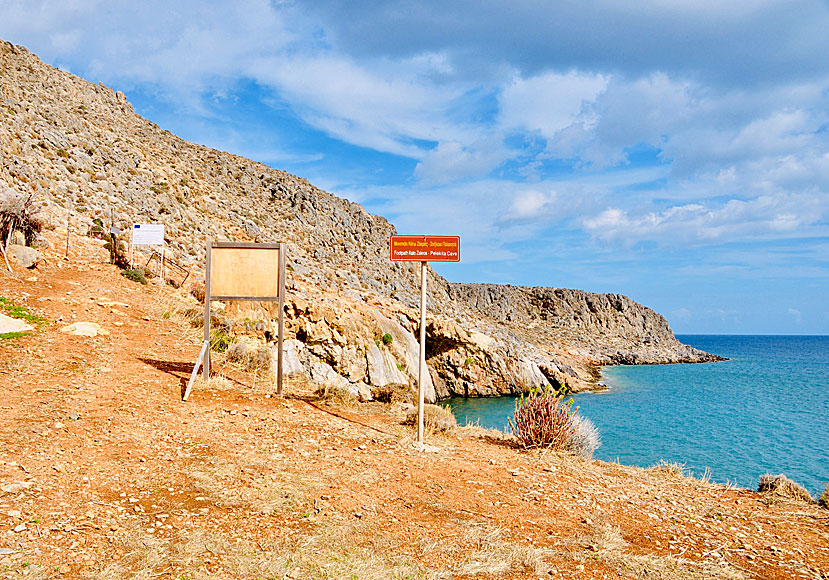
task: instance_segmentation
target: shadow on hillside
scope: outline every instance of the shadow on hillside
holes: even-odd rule
[[[145,357],[139,357],[139,360],[163,372],[167,373],[179,380],[182,396],[186,389],[187,383],[194,367],[192,362],[183,362],[167,361]]]

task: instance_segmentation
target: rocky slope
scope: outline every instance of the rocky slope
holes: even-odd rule
[[[165,223],[169,251],[177,261],[195,273],[202,269],[206,238],[242,240],[283,241],[289,243],[288,352],[289,371],[370,396],[375,390],[395,384],[411,384],[417,375],[417,302],[419,279],[416,265],[388,261],[388,238],[395,230],[384,218],[368,214],[360,205],[332,196],[300,178],[253,161],[184,141],[135,114],[123,94],[47,66],[24,48],[0,41],[0,178],[13,192],[37,194],[55,226],[69,222],[73,230],[88,233],[97,220],[129,231],[133,223]],[[717,358],[678,343],[663,317],[625,297],[561,289],[451,284],[429,269],[430,317],[427,340],[430,375],[427,398],[517,393],[542,384],[565,385],[575,390],[596,386],[596,364],[625,363],[705,362]],[[258,316],[266,326],[272,318],[265,309],[253,314],[228,307],[224,312],[230,328],[233,320]],[[389,345],[379,340],[388,333],[393,338]]]

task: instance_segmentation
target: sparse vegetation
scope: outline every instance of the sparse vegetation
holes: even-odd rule
[[[47,320],[37,315],[31,313],[24,307],[16,305],[13,301],[7,298],[0,296],[0,310],[4,311],[9,317],[21,319],[31,324],[39,326],[47,324]]]
[[[121,271],[121,274],[128,279],[145,285],[148,283],[143,270],[136,268],[126,269]]]

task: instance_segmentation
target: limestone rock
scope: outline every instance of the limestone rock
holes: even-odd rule
[[[4,314],[0,313],[0,334],[20,332],[26,332],[34,330],[34,328],[23,320],[10,317]]]
[[[302,374],[306,371],[299,357],[299,352],[305,347],[298,340],[292,339],[283,341],[283,376],[288,377]],[[272,369],[277,370],[277,356],[278,358],[277,348],[272,351]]]
[[[40,253],[33,248],[17,244],[10,244],[6,250],[7,257],[11,262],[15,262],[20,265],[26,268],[32,268],[36,266],[40,260]]]
[[[371,344],[366,353],[369,380],[372,385],[380,386],[384,386],[391,383],[408,383],[408,378],[397,366],[398,363],[390,351],[384,348],[380,349],[377,345]]]
[[[110,332],[102,327],[98,323],[92,322],[77,322],[61,328],[61,332],[64,332],[79,336],[89,337],[102,336],[106,336],[110,335]]]

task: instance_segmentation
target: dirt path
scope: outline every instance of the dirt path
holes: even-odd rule
[[[169,312],[177,292],[168,287],[142,286],[121,277],[97,241],[80,240],[68,262],[55,250],[37,270],[0,274],[0,294],[52,322],[32,335],[0,342],[0,576],[6,578],[476,578],[829,578],[829,511],[815,506],[771,500],[756,493],[687,479],[666,468],[648,470],[513,449],[508,443],[482,438],[469,429],[429,437],[438,452],[417,452],[396,408],[374,404],[332,410],[291,384],[283,400],[251,387],[251,379],[234,373],[231,390],[196,390],[186,404],[180,397],[199,347],[200,332]],[[81,338],[59,330],[80,321],[99,323],[110,335]]]

